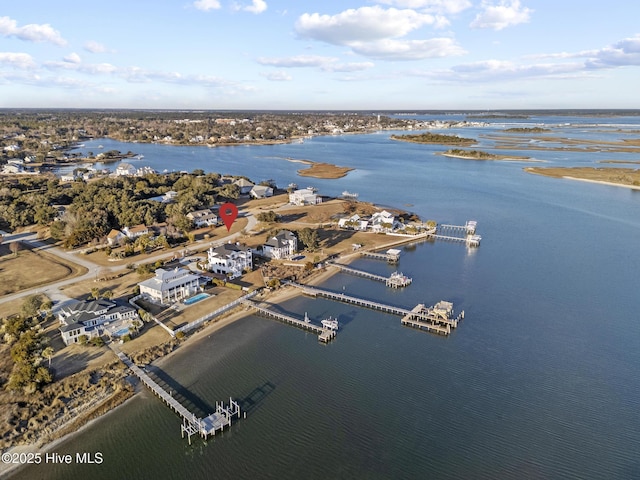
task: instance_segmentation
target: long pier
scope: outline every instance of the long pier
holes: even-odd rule
[[[239,404],[229,397],[229,406],[225,406],[223,402],[216,402],[216,411],[205,418],[201,418],[186,408],[156,382],[145,372],[131,361],[127,355],[110,345],[118,357],[142,382],[146,386],[183,419],[181,427],[181,434],[183,438],[186,432],[191,445],[191,436],[199,433],[204,440],[210,435],[215,435],[217,431],[221,431],[226,427],[231,425],[233,416],[240,417],[240,409]]]
[[[396,249],[389,249],[387,252],[383,253],[368,251],[361,251],[359,255],[366,257],[385,261],[393,264],[398,263],[401,251]]]
[[[418,305],[411,310],[401,307],[394,306],[368,300],[340,293],[333,292],[292,282],[286,282],[286,284],[301,289],[304,294],[314,297],[322,297],[341,302],[355,305],[399,316],[402,318],[402,324],[414,326],[444,335],[450,334],[452,328],[456,328],[460,319],[464,318],[464,311],[455,319],[448,317],[452,312],[452,305],[447,302],[440,302],[434,307],[426,307],[422,304]],[[437,307],[443,304],[451,305],[451,310]]]
[[[407,286],[412,282],[412,279],[402,275],[397,272],[388,277],[386,277],[350,267],[342,264],[330,262],[326,266],[334,267],[339,269],[344,272],[384,283],[387,287],[397,288]]]
[[[246,306],[255,310],[257,314],[264,316],[264,317],[276,320],[286,324],[292,325],[305,330],[309,331],[318,335],[318,340],[323,343],[327,343],[336,337],[336,332],[337,331],[322,327],[307,321],[298,319],[294,317],[271,310],[260,306],[254,302],[249,300],[242,301]]]

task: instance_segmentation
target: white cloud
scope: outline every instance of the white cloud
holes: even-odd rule
[[[299,56],[276,58],[270,58],[262,57],[257,59],[259,64],[273,66],[283,68],[318,67],[337,61],[337,59],[332,57],[315,56],[311,55],[299,55]]]
[[[403,40],[387,39],[376,42],[359,44],[352,45],[352,49],[357,53],[365,56],[386,60],[419,60],[429,58],[437,58],[461,55],[467,53],[464,49],[458,45],[451,38],[435,38],[426,40]]]
[[[217,0],[198,0],[193,3],[193,5],[196,9],[204,11],[208,11],[214,9],[220,9],[221,7],[220,2]]]
[[[240,10],[245,11],[256,14],[260,14],[267,10],[267,4],[265,0],[252,0],[252,4],[250,5],[243,6],[236,4],[232,7],[236,10]]]
[[[63,60],[66,62],[75,64],[79,64],[81,63],[81,59],[79,55],[74,52],[64,57]]]
[[[111,52],[106,46],[98,42],[94,41],[89,41],[85,43],[84,48],[87,51],[91,53],[100,53]]]
[[[483,0],[481,7],[483,11],[477,15],[470,25],[473,28],[488,28],[496,30],[501,30],[507,27],[528,22],[533,11],[530,9],[521,5],[520,0],[500,0],[499,4],[494,4],[486,0]]]
[[[0,65],[7,65],[11,66],[15,68],[24,69],[30,69],[36,67],[36,64],[30,54],[24,53],[0,52]]]
[[[469,0],[378,0],[377,3],[395,6],[403,8],[420,9],[426,12],[441,14],[455,14],[471,7],[472,5]]]
[[[599,50],[585,52],[581,52],[581,56],[587,57],[587,67],[595,69],[609,68],[627,66],[640,66],[640,34],[637,34],[636,36],[624,39],[611,46],[606,47]]]
[[[351,63],[344,63],[328,64],[321,66],[322,70],[332,72],[348,72],[363,71],[372,68],[376,65],[371,62],[353,62]]]
[[[6,37],[15,37],[25,41],[40,42],[49,42],[57,45],[64,46],[67,42],[61,36],[59,32],[54,29],[48,24],[29,24],[18,28],[17,22],[9,17],[5,16],[0,18],[0,34]]]
[[[293,76],[292,78],[287,72],[283,71],[275,71],[277,72],[262,73],[264,74],[260,74],[271,81],[289,81],[293,80]]]
[[[354,42],[364,42],[401,37],[425,25],[434,25],[440,21],[437,17],[407,9],[399,10],[394,8],[386,9],[377,6],[346,10],[336,15],[304,14],[299,17],[295,26],[296,31],[300,37],[313,39],[336,45],[350,45]]]

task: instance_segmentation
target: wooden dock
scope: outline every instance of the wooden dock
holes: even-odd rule
[[[446,224],[438,225],[436,233],[430,234],[430,238],[467,244],[469,246],[475,247],[479,246],[482,238],[480,235],[476,235],[477,223],[476,221],[470,220],[464,225],[454,225]]]
[[[308,321],[303,320],[268,309],[260,306],[254,302],[246,299],[243,303],[248,307],[256,311],[256,313],[265,317],[279,321],[286,324],[295,326],[318,335],[318,340],[323,343],[327,343],[336,337],[336,331],[316,325]]]
[[[381,260],[394,264],[399,262],[400,255],[401,251],[396,249],[390,249],[386,252],[382,253],[370,251],[361,251],[360,254],[365,257],[370,258]]]
[[[337,268],[344,272],[384,283],[387,287],[398,288],[407,286],[413,282],[411,278],[406,277],[400,273],[396,272],[389,277],[386,277],[350,267],[342,264],[330,262],[332,263],[327,263],[328,266]]]
[[[436,333],[446,335],[450,334],[452,328],[456,328],[459,322],[464,316],[464,312],[460,313],[456,319],[450,318],[453,312],[453,305],[448,302],[440,302],[433,307],[426,307],[422,303],[410,310],[402,307],[393,306],[348,295],[341,293],[337,293],[292,282],[285,282],[287,284],[301,289],[304,294],[314,297],[322,297],[341,302],[355,305],[399,316],[403,325],[409,325]],[[451,308],[444,308],[450,306]]]
[[[204,440],[210,435],[215,435],[217,431],[221,431],[226,427],[231,425],[233,416],[240,417],[240,409],[239,404],[230,398],[227,406],[222,402],[216,402],[216,411],[210,415],[204,418],[199,417],[181,404],[169,393],[165,390],[156,382],[143,370],[137,366],[122,352],[118,350],[112,345],[110,345],[118,357],[141,381],[146,386],[174,411],[182,418],[181,432],[183,439],[185,432],[188,436],[189,444],[191,444],[191,436],[199,433]]]

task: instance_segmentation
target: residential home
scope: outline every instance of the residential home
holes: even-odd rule
[[[79,342],[80,336],[85,335],[89,339],[107,334],[113,337],[121,336],[127,333],[135,320],[139,318],[136,309],[125,303],[120,303],[99,299],[101,300],[80,301],[61,308],[58,315],[60,323],[61,336],[66,346]]]
[[[394,215],[384,209],[382,212],[377,212],[373,214],[369,223],[371,227],[372,231],[377,233],[384,232],[388,232],[392,230],[396,225],[396,220]]]
[[[139,283],[140,290],[140,294],[145,295],[156,301],[165,304],[176,302],[184,298],[186,298],[199,291],[200,287],[199,282],[200,276],[182,268],[176,268],[173,270],[158,268],[155,272],[155,277]]]
[[[289,201],[291,204],[300,206],[307,205],[314,205],[322,203],[322,197],[318,195],[314,189],[308,188],[296,190],[289,194]]]
[[[122,232],[120,230],[112,229],[107,236],[107,242],[109,246],[116,246],[120,244],[127,236]]]
[[[149,166],[142,166],[138,168],[136,172],[136,176],[140,177],[144,176],[148,174],[154,174],[158,172]]]
[[[273,188],[268,186],[256,185],[251,189],[250,193],[251,197],[256,199],[265,198],[273,196],[273,192],[274,192]]]
[[[363,231],[367,229],[369,225],[368,220],[361,218],[357,213],[348,218],[343,218],[338,221],[338,225],[340,228],[344,228]]]
[[[118,165],[114,173],[117,176],[134,176],[136,175],[137,169],[132,165],[128,163],[123,162]]]
[[[211,247],[208,251],[208,269],[213,272],[227,275],[228,278],[233,279],[242,275],[245,269],[249,270],[253,270],[252,253],[251,249],[237,244],[224,244],[215,248]]]
[[[218,223],[218,216],[213,212],[209,209],[204,209],[191,212],[186,215],[195,225],[197,227],[201,228],[207,226],[216,226]]]
[[[289,231],[282,231],[270,239],[262,245],[262,253],[266,256],[275,259],[279,259],[291,257],[298,251],[296,235]]]
[[[255,185],[251,182],[246,179],[242,178],[236,180],[232,183],[239,187],[240,193],[241,195],[249,194],[254,187]]]
[[[2,172],[2,173],[7,174],[16,174],[23,173],[24,171],[23,167],[20,165],[10,164],[6,164],[8,165],[4,165]]]
[[[137,238],[143,235],[149,234],[149,228],[143,224],[140,224],[135,226],[123,228],[122,232],[131,239]]]

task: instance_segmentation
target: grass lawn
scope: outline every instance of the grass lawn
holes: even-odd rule
[[[9,294],[51,283],[60,280],[70,278],[84,274],[88,270],[84,268],[41,250],[32,250],[22,243],[17,256],[10,252],[7,245],[0,245],[0,275],[3,279],[0,283],[0,296]]]

